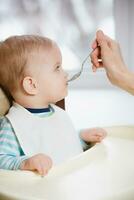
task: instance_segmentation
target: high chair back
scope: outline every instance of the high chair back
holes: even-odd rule
[[[56,103],[56,105],[60,107],[65,110],[65,100],[63,98],[62,100]]]
[[[10,103],[9,100],[6,95],[0,87],[0,116],[5,115],[10,107]]]

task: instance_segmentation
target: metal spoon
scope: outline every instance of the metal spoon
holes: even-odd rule
[[[73,75],[68,81],[69,82],[74,80],[78,78],[81,74],[83,70],[84,65],[88,58],[89,58],[90,54],[89,53],[87,57],[86,57],[82,63],[80,71]]]
[[[80,71],[73,75],[72,78],[71,78],[66,82],[70,82],[78,78],[81,74],[83,70],[84,65],[87,60],[92,52],[93,52],[101,45],[98,44],[96,48],[93,50],[91,50],[93,51],[89,53],[87,57],[86,57],[82,63]],[[99,62],[103,62],[102,61],[101,57],[100,59],[98,59]]]

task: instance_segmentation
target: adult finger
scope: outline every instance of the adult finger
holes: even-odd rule
[[[106,34],[105,37],[106,41],[107,39],[108,45],[112,50],[118,50],[119,49],[119,45],[118,42],[117,42],[108,36]]]
[[[97,47],[96,49],[92,51],[90,55],[91,61],[96,67],[99,67],[99,63],[98,60],[100,56],[100,51],[99,53],[100,49]]]
[[[91,46],[93,50],[94,49],[98,46],[97,40],[95,38]]]
[[[96,39],[98,43],[98,44],[101,48],[101,54],[104,50],[104,52],[109,52],[110,49],[108,45],[108,41],[107,41],[105,36],[103,32],[100,30],[98,31],[97,31],[96,35]]]
[[[92,65],[92,71],[95,72],[97,71],[97,67],[94,65]]]

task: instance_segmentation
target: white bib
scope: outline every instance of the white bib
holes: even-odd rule
[[[6,116],[10,121],[17,137],[21,147],[23,150],[25,155],[32,156],[39,153],[43,153],[51,157],[53,161],[54,164],[57,164],[63,161],[71,158],[76,155],[77,155],[82,152],[82,147],[77,133],[74,128],[70,119],[65,111],[58,107],[54,105],[50,105],[54,108],[55,112],[50,116],[42,118],[31,113],[23,107],[16,103],[15,102],[11,108],[10,108],[9,112]]]

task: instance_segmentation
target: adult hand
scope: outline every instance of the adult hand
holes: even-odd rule
[[[113,40],[109,37],[105,35],[104,34],[102,31],[97,31],[96,35],[96,39],[93,43],[92,45],[93,51],[91,54],[91,61],[93,65],[93,71],[96,71],[98,68],[103,67],[106,69],[107,75],[109,79],[113,84],[117,84],[120,74],[125,73],[128,71],[123,60],[120,49],[119,44],[115,41]],[[101,58],[101,62],[100,60]]]
[[[128,70],[123,60],[119,45],[116,41],[105,35],[104,34],[102,31],[97,31],[96,36],[96,38],[92,45],[93,51],[91,54],[91,61],[93,65],[92,68],[94,72],[99,68],[101,67],[105,68],[107,75],[107,76],[111,83],[133,94],[134,94],[134,74]]]

